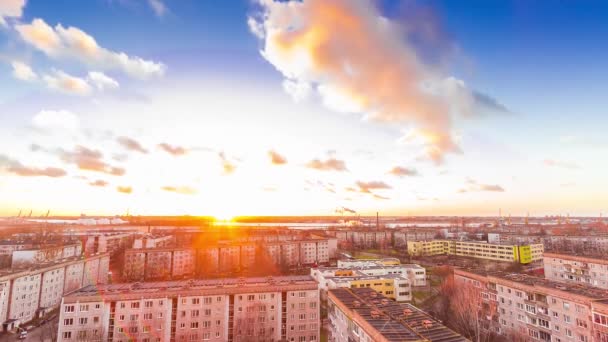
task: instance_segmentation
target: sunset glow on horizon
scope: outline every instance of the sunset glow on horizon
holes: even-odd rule
[[[219,7],[204,1],[162,1],[162,12],[147,1],[89,1],[85,2],[0,0],[0,216],[16,216],[19,212],[56,215],[208,215],[227,222],[237,216],[340,215],[335,209],[346,208],[363,215],[496,215],[498,210],[515,215],[597,215],[608,210],[606,141],[605,86],[607,48],[600,43],[608,31],[598,8],[573,22],[568,13],[576,10],[576,4],[515,4],[499,2],[491,10],[480,3],[469,12],[448,0],[426,4],[363,0],[237,1]],[[598,52],[593,61],[585,54],[590,48]],[[538,26],[547,16],[553,19],[545,28]]]

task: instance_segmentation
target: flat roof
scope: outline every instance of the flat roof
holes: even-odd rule
[[[388,341],[419,341],[423,340],[447,342],[468,341],[465,337],[458,334],[413,305],[406,303],[399,303],[389,299],[371,289],[366,288],[348,289],[341,288],[329,290],[330,297],[340,305],[355,313]]]
[[[318,288],[318,284],[311,276],[306,275],[302,276],[285,276],[261,277],[206,279],[197,279],[177,281],[145,282],[91,285],[80,289],[64,296],[64,301],[69,303],[80,301],[100,301],[109,299],[114,300],[135,300],[143,298],[159,298],[170,297],[178,294],[183,296],[218,295],[255,292],[274,292],[280,290],[309,290]]]
[[[573,294],[588,297],[588,298],[597,300],[602,299],[608,299],[608,291],[599,288],[595,288],[587,285],[563,282],[548,279],[529,275],[527,274],[511,273],[503,271],[491,271],[489,272],[477,269],[456,269],[455,272],[463,271],[465,272],[488,277],[492,277],[507,280],[529,286],[546,288],[561,291],[569,294]]]

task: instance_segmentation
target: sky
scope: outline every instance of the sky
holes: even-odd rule
[[[0,215],[13,216],[19,212],[58,215],[210,215],[225,218],[241,215],[414,215],[495,215],[499,213],[517,215],[598,215],[608,209],[606,91],[608,51],[608,4],[604,1],[469,1],[311,0],[274,2],[269,0],[221,1],[169,0],[0,0]]]

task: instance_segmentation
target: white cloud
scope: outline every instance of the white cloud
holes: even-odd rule
[[[85,79],[70,75],[60,70],[54,70],[52,74],[47,74],[42,77],[48,88],[54,90],[70,94],[83,95],[87,95],[91,93],[91,87],[86,79]]]
[[[167,8],[163,1],[161,0],[148,0],[149,5],[157,16],[160,17],[164,16],[167,12]]]
[[[102,91],[108,89],[115,89],[119,88],[119,83],[115,80],[103,73],[93,71],[88,73],[88,78],[93,85],[99,90]]]
[[[134,56],[130,56],[122,52],[116,52],[99,46],[94,37],[75,27],[63,27],[60,23],[53,28],[42,19],[36,18],[29,24],[22,24],[14,26],[23,40],[35,48],[43,52],[48,56],[55,59],[66,58],[76,59],[88,65],[97,67],[104,70],[111,69],[120,70],[132,77],[143,79],[155,76],[162,76],[167,68],[164,64]]]
[[[78,117],[73,113],[66,110],[43,110],[38,113],[32,118],[32,125],[37,128],[45,130],[60,129],[65,129],[71,131],[77,131],[80,125]]]
[[[427,65],[413,43],[409,41],[403,24],[384,17],[376,7],[374,0],[333,0],[281,1],[257,0],[262,10],[247,19],[248,28],[262,43],[261,55],[285,77],[283,88],[297,100],[309,91],[316,90],[325,105],[334,111],[357,113],[368,119],[408,127],[414,127],[418,135],[423,138],[426,157],[440,163],[447,153],[459,153],[460,149],[453,133],[453,121],[456,115],[467,114],[476,109],[479,101],[486,106],[494,105],[493,99],[471,91],[462,81],[439,74],[437,68]]]
[[[13,68],[13,76],[17,79],[25,81],[33,81],[37,79],[38,75],[34,72],[30,66],[20,61],[13,61],[11,64]]]
[[[23,13],[23,9],[26,4],[26,0],[0,0],[0,26],[7,26],[6,18],[20,18]]]

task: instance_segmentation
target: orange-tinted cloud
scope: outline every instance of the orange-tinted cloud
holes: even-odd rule
[[[228,175],[229,175],[235,172],[237,167],[225,154],[224,152],[221,152],[217,154],[220,159],[223,171],[223,174]]]
[[[97,150],[93,150],[78,144],[73,151],[69,151],[61,150],[59,154],[62,160],[65,162],[77,165],[78,168],[82,170],[99,172],[117,176],[121,176],[125,174],[125,170],[122,168],[109,165],[103,159],[103,154]]]
[[[161,189],[168,192],[174,192],[174,193],[191,195],[197,193],[197,190],[191,187],[185,186],[165,186],[161,188]]]
[[[357,181],[356,184],[359,189],[360,192],[365,193],[372,193],[371,190],[375,190],[392,189],[392,187],[386,183],[381,181],[371,181],[369,182]]]
[[[347,171],[346,165],[344,161],[333,158],[330,158],[326,160],[314,159],[307,163],[306,166],[313,169],[324,171]]]
[[[327,0],[287,1],[258,0],[263,12],[248,19],[251,31],[263,41],[263,57],[285,76],[284,89],[295,92],[294,96],[301,97],[304,89],[316,89],[328,108],[341,112],[360,113],[373,120],[401,125],[415,125],[417,131],[423,132],[428,139],[424,142],[428,158],[440,163],[445,154],[461,151],[452,137],[452,112],[469,108],[476,98],[461,81],[456,84],[449,78],[437,74],[437,70],[425,64],[413,44],[408,40],[407,31],[399,23],[381,15],[374,1]],[[463,104],[452,109],[454,103]]]
[[[187,153],[188,152],[186,148],[180,146],[176,146],[168,144],[169,143],[162,143],[157,146],[160,148],[164,151],[172,155],[177,156],[183,155]]]
[[[41,168],[36,167],[26,166],[22,164],[18,161],[11,159],[5,156],[0,155],[0,169],[4,169],[8,172],[12,173],[19,176],[28,177],[37,177],[41,176],[55,178],[62,177],[66,175],[66,171],[60,168],[51,167]]]
[[[143,154],[147,154],[148,152],[139,142],[131,138],[124,136],[122,136],[117,138],[117,142],[123,147],[128,150],[143,153]]]
[[[270,150],[268,153],[271,163],[275,165],[282,165],[287,163],[287,159],[286,158],[275,151],[274,150]]]
[[[398,166],[391,168],[388,173],[395,176],[399,177],[410,176],[417,176],[419,172],[415,169],[411,168],[406,168]]]
[[[119,186],[116,188],[118,192],[126,194],[131,194],[133,190],[131,186]]]
[[[99,187],[104,187],[108,185],[109,183],[103,180],[97,180],[87,183],[92,186]]]

